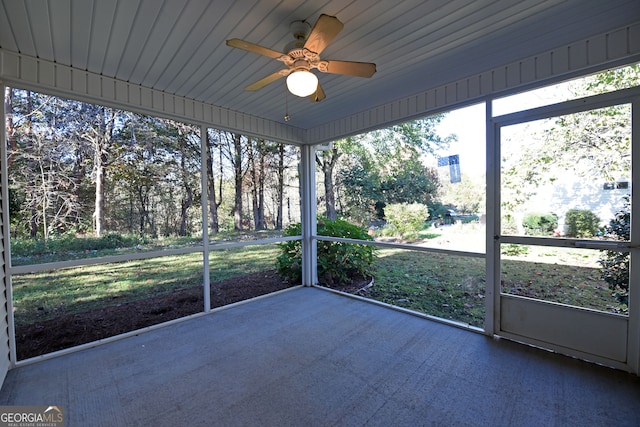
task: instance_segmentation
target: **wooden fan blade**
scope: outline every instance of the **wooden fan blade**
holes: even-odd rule
[[[245,87],[245,91],[256,91],[281,78],[287,75],[289,70],[282,70],[276,72],[261,79]]]
[[[318,67],[319,71],[327,73],[346,75],[369,78],[376,72],[376,65],[373,63],[368,63],[348,61],[328,60],[330,61],[321,61]]]
[[[239,39],[235,38],[235,39],[226,40],[226,44],[231,47],[238,48],[247,51],[255,53],[275,59],[280,58],[283,54],[274,50],[265,47],[249,42]]]
[[[315,93],[309,96],[309,99],[313,102],[319,102],[326,98],[326,95],[320,84],[319,82]]]
[[[336,17],[322,14],[317,21],[307,39],[303,47],[319,55],[342,29],[344,25]]]

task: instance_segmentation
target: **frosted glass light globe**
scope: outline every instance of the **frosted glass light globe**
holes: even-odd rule
[[[305,70],[301,71],[295,71],[288,76],[286,81],[289,91],[293,94],[300,97],[306,97],[316,92],[318,84],[318,79],[315,74]]]

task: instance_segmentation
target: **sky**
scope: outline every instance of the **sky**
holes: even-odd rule
[[[485,172],[486,166],[485,143],[485,107],[483,103],[471,106],[449,112],[437,127],[439,135],[444,136],[455,134],[458,138],[458,142],[452,142],[448,151],[441,154],[446,155],[459,155],[461,173],[475,177],[482,176]]]
[[[486,170],[485,129],[485,103],[481,103],[448,112],[437,128],[440,136],[444,137],[450,134],[456,134],[459,141],[451,143],[450,148],[447,152],[439,153],[444,156],[458,154],[460,158],[460,167],[461,173],[473,177],[480,177],[484,175]],[[567,83],[564,83],[495,100],[493,106],[493,112],[495,116],[537,107],[568,99]]]

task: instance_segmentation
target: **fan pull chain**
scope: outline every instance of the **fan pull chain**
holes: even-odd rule
[[[288,113],[288,95],[287,90],[285,85],[285,113],[284,120],[288,122],[290,119],[290,117]]]

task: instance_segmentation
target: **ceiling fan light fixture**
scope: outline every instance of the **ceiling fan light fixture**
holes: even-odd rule
[[[312,102],[319,102],[327,97],[316,76],[310,70],[316,69],[321,73],[325,73],[370,78],[376,71],[376,65],[372,63],[336,60],[321,60],[320,55],[343,28],[343,23],[335,16],[321,14],[312,28],[306,21],[294,21],[290,27],[294,40],[287,44],[283,53],[277,51],[270,48],[236,38],[227,40],[227,45],[231,47],[254,53],[280,61],[285,67],[245,87],[246,91],[256,91],[286,76],[287,89],[293,94],[300,97],[306,97]]]
[[[296,71],[290,74],[287,78],[286,83],[289,91],[293,94],[300,97],[306,97],[316,92],[318,85],[318,77],[310,71],[302,70],[300,71]]]

